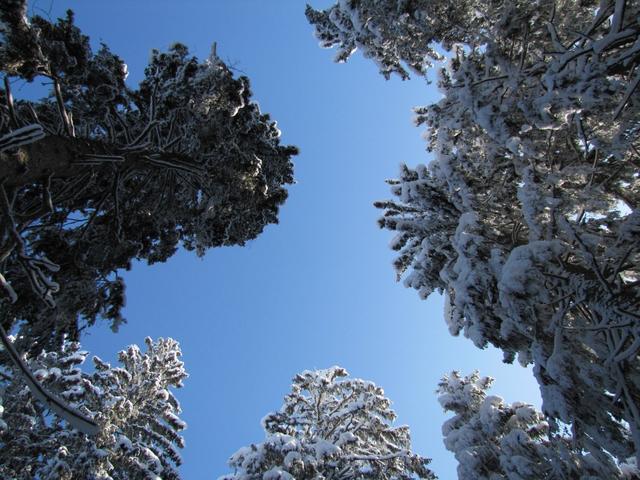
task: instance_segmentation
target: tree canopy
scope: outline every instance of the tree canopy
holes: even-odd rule
[[[603,443],[621,462],[634,450],[640,452],[638,305],[640,301],[638,261],[640,136],[638,74],[640,28],[638,3],[622,0],[578,1],[491,2],[476,0],[460,2],[344,0],[321,12],[308,7],[307,16],[323,46],[339,48],[338,61],[345,61],[358,48],[377,63],[385,76],[395,73],[407,79],[410,71],[423,76],[434,61],[442,59],[437,76],[442,99],[434,104],[416,109],[417,123],[427,127],[428,148],[435,158],[428,166],[402,167],[399,179],[390,181],[394,200],[376,203],[384,212],[379,225],[397,233],[391,246],[400,253],[394,266],[407,287],[416,288],[423,297],[437,291],[447,294],[447,321],[452,334],[464,333],[481,349],[489,343],[505,351],[505,360],[531,364],[542,391],[544,413],[557,422],[573,425],[575,441],[592,454]]]
[[[65,341],[58,351],[42,351],[36,356],[27,356],[26,363],[42,386],[97,423],[99,427],[97,434],[89,436],[74,428],[59,415],[51,415],[26,386],[23,374],[19,369],[2,367],[0,378],[3,411],[0,416],[0,475],[4,478],[24,479],[47,478],[64,480],[77,478],[115,480],[162,478],[169,480],[179,478],[177,468],[181,463],[179,451],[185,444],[180,432],[187,426],[179,417],[181,410],[172,390],[181,387],[186,375],[178,343],[171,339],[147,340],[145,353],[134,344],[119,353],[120,366],[113,367],[97,357],[93,357],[94,373],[89,373],[81,368],[88,354],[75,342]]]
[[[445,410],[454,415],[444,423],[442,430],[446,448],[453,452],[458,462],[458,479],[463,480],[469,479],[508,480],[578,478],[583,479],[614,478],[637,478],[638,472],[633,458],[629,463],[617,464],[604,444],[599,444],[592,452],[585,453],[573,443],[570,435],[564,432],[551,435],[545,415],[529,404],[518,402],[508,404],[500,397],[486,394],[494,380],[488,377],[481,377],[477,371],[463,378],[458,372],[452,372],[442,378],[438,388],[438,400]]]
[[[391,480],[436,479],[434,475],[427,467],[429,460],[412,452],[408,426],[394,427],[390,424],[396,417],[382,389],[371,382],[349,378],[346,370],[338,366],[323,370],[305,371],[294,377],[291,390],[279,411],[268,414],[262,421],[266,436],[264,442],[239,449],[228,461],[234,473],[220,478],[226,480],[315,480],[319,479],[362,480],[366,479]]]
[[[306,15],[323,47],[337,47],[336,62],[346,62],[359,48],[385,76],[436,78],[442,97],[432,105],[415,108],[417,125],[426,127],[430,164],[401,167],[398,178],[389,180],[392,198],[374,204],[383,212],[378,225],[393,232],[396,277],[424,298],[435,292],[445,295],[445,318],[451,334],[467,336],[479,349],[491,345],[504,351],[504,360],[532,366],[542,394],[542,409],[487,394],[491,378],[452,372],[438,384],[439,402],[453,416],[443,425],[444,444],[458,459],[460,479],[637,478],[640,459],[640,212],[640,2],[629,0],[464,0],[457,2],[422,0],[341,0],[322,11],[307,5]],[[250,83],[222,61],[214,45],[209,57],[200,61],[180,42],[152,53],[139,86],[127,84],[128,65],[104,44],[96,48],[76,25],[72,11],[56,21],[27,14],[27,0],[5,0],[0,9],[0,303],[0,476],[14,478],[178,479],[185,425],[174,391],[187,378],[177,341],[146,338],[146,352],[133,345],[119,353],[120,367],[95,358],[92,372],[82,368],[87,356],[78,342],[83,330],[103,318],[117,331],[126,299],[122,273],[136,261],[165,262],[181,247],[202,256],[209,248],[245,244],[275,222],[293,179],[295,147],[283,145],[277,125],[252,99]],[[240,449],[228,460],[232,472],[220,480],[398,480],[435,479],[427,459],[413,452],[408,426],[393,426],[396,416],[383,390],[371,382],[350,378],[344,368],[334,367],[297,374],[281,408],[263,418],[264,441]],[[44,80],[51,89],[44,99],[15,98],[16,85]]]
[[[127,65],[105,45],[93,53],[88,38],[75,25],[72,11],[54,23],[37,16],[26,18],[26,1],[4,2],[0,12],[1,25],[0,66],[6,80],[0,94],[0,203],[4,218],[0,227],[4,323],[7,330],[17,319],[25,335],[42,346],[58,344],[66,333],[77,339],[79,329],[104,317],[116,329],[122,320],[121,310],[125,300],[124,283],[117,271],[131,267],[131,261],[164,262],[181,246],[202,255],[210,247],[243,244],[259,235],[267,224],[276,223],[279,206],[287,199],[286,185],[293,182],[291,158],[297,151],[295,147],[281,145],[277,125],[252,102],[249,79],[235,76],[214,52],[203,63],[190,55],[185,45],[175,44],[166,52],[154,51],[137,90],[126,85]],[[16,80],[30,81],[45,77],[52,85],[50,97],[37,101],[13,99],[11,83]]]

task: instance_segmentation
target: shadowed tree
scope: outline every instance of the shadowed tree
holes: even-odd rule
[[[278,208],[287,198],[286,185],[293,182],[291,158],[297,151],[295,147],[281,145],[277,125],[252,102],[248,78],[236,78],[214,51],[204,63],[191,56],[184,45],[175,44],[165,53],[154,51],[137,90],[126,85],[127,65],[104,45],[94,53],[87,38],[74,24],[72,11],[54,23],[40,17],[26,18],[26,1],[10,0],[0,6],[0,67],[4,76],[4,88],[0,92],[0,260],[4,315],[3,325],[7,330],[18,320],[28,348],[59,344],[65,333],[76,339],[79,330],[103,317],[117,330],[124,301],[124,283],[117,271],[131,267],[131,261],[164,262],[181,246],[200,255],[213,246],[241,245],[259,235],[267,224],[277,223]],[[31,81],[45,77],[51,84],[51,96],[39,101],[15,100],[10,85],[16,80]]]

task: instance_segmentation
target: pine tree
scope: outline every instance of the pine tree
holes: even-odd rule
[[[618,466],[604,445],[599,445],[596,453],[580,451],[573,445],[568,435],[550,435],[550,429],[543,414],[531,405],[519,402],[507,405],[501,397],[486,395],[494,379],[480,376],[477,371],[464,378],[456,371],[441,379],[438,390],[439,400],[444,410],[455,414],[443,426],[444,443],[447,449],[453,452],[458,462],[458,479],[491,479],[526,480],[571,478],[590,479],[638,478],[639,471],[635,468],[634,461]]]
[[[292,392],[287,395],[280,410],[267,415],[262,422],[266,437],[264,442],[240,449],[228,460],[235,473],[221,477],[221,480],[270,480],[367,479],[390,480],[435,479],[434,475],[427,467],[429,460],[411,452],[409,429],[405,426],[392,427],[391,423],[396,417],[382,389],[371,382],[348,378],[348,373],[341,367],[333,367],[325,370],[305,371],[293,378]]]
[[[640,458],[640,374],[637,309],[640,302],[638,283],[640,182],[637,174],[640,163],[639,74],[640,5],[625,0],[504,2],[469,1],[457,2],[345,0],[322,12],[308,8],[307,15],[324,47],[337,46],[344,61],[357,47],[379,64],[382,73],[409,76],[404,64],[421,76],[437,58],[438,47],[447,61],[438,69],[438,85],[444,97],[433,105],[416,109],[418,124],[428,127],[428,147],[435,157],[431,164],[413,169],[404,166],[399,179],[391,183],[395,200],[377,204],[386,211],[379,224],[398,233],[393,245],[400,252],[396,267],[407,285],[425,296],[436,290],[447,294],[447,320],[452,334],[465,333],[479,348],[491,343],[505,352],[505,360],[531,364],[542,391],[544,414],[557,423],[569,424],[578,446],[594,454],[602,444],[621,462],[634,450]]]
[[[145,353],[134,345],[119,353],[120,367],[113,367],[94,356],[95,373],[87,373],[81,368],[87,356],[77,342],[65,341],[58,352],[43,351],[35,357],[27,357],[27,363],[42,386],[97,423],[100,429],[96,435],[89,436],[68,425],[66,420],[48,411],[26,386],[23,375],[17,369],[3,368],[0,378],[2,403],[4,408],[0,425],[0,474],[1,478],[28,479],[36,478],[51,479],[177,479],[181,459],[178,450],[185,445],[180,433],[187,425],[178,417],[180,406],[171,389],[181,387],[186,375],[178,343],[171,339],[147,340]]]
[[[104,45],[94,53],[87,38],[74,24],[73,12],[54,23],[37,16],[27,19],[25,0],[10,0],[0,6],[0,67],[5,79],[0,95],[0,204],[3,213],[0,228],[0,286],[4,287],[3,309],[7,310],[2,326],[8,331],[16,319],[22,324],[21,338],[28,338],[28,344],[56,346],[66,334],[77,340],[79,330],[101,318],[107,319],[115,330],[123,320],[124,283],[118,272],[131,266],[131,261],[164,262],[181,246],[202,255],[210,247],[242,244],[260,234],[266,224],[277,223],[278,207],[287,199],[286,185],[293,182],[291,159],[297,148],[280,144],[280,133],[275,124],[252,100],[248,78],[235,76],[214,52],[203,63],[190,55],[186,46],[176,43],[166,52],[153,51],[143,79],[136,90],[126,85],[127,65]],[[44,77],[53,85],[50,96],[40,101],[14,100],[10,84],[16,80],[32,81]]]

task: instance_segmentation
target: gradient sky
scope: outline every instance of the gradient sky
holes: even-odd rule
[[[347,65],[333,64],[333,51],[320,49],[304,16],[304,2],[297,0],[124,0],[92,1],[32,0],[31,12],[55,19],[69,7],[76,12],[76,21],[96,46],[102,41],[127,62],[132,86],[141,79],[151,48],[165,49],[176,40],[186,44],[200,59],[206,56],[215,40],[218,54],[234,69],[250,78],[256,102],[277,121],[285,143],[297,145],[302,152],[295,160],[296,185],[292,186],[278,225],[269,226],[261,236],[245,246],[212,250],[203,258],[181,251],[165,264],[150,266],[139,264],[124,275],[127,283],[127,323],[116,336],[103,326],[94,327],[84,339],[84,348],[112,362],[117,351],[132,343],[142,344],[144,337],[170,336],[180,341],[190,377],[178,395],[188,424],[182,472],[185,479],[214,479],[227,472],[226,459],[239,448],[264,439],[259,420],[270,411],[278,409],[295,372],[340,364],[354,376],[376,382],[393,401],[399,423],[411,426],[414,451],[433,459],[432,467],[442,480],[455,479],[456,462],[442,444],[441,425],[445,418],[434,393],[439,377],[454,369],[466,374],[475,369],[497,378],[493,392],[511,401],[522,400],[539,404],[539,393],[528,369],[502,364],[500,351],[476,349],[468,339],[450,337],[442,316],[442,299],[435,295],[422,302],[414,292],[395,282],[388,233],[377,228],[378,213],[371,203],[391,197],[384,179],[395,176],[402,161],[412,166],[429,161],[421,131],[412,125],[412,107],[437,100],[437,89],[422,79],[384,81],[373,64],[356,55]],[[330,6],[330,0],[312,0],[315,7]]]

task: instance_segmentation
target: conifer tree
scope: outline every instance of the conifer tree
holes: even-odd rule
[[[179,418],[180,406],[172,390],[181,387],[186,375],[178,343],[171,339],[147,340],[145,353],[134,345],[119,353],[120,366],[114,367],[94,356],[95,372],[89,373],[81,369],[88,355],[77,342],[65,341],[60,349],[54,352],[43,351],[36,356],[27,356],[26,362],[42,386],[65,401],[68,405],[92,419],[99,427],[95,435],[86,435],[67,423],[67,419],[51,413],[26,385],[22,372],[15,368],[4,367],[0,376],[2,404],[4,409],[0,423],[0,474],[1,478],[28,479],[36,478],[67,479],[111,479],[116,480],[161,478],[169,480],[179,478],[177,468],[181,463],[179,450],[185,445],[180,433],[187,425]]]
[[[395,268],[406,284],[426,296],[435,290],[446,294],[447,321],[452,334],[464,333],[481,349],[489,343],[505,351],[505,360],[531,364],[542,391],[544,414],[557,423],[569,425],[578,447],[594,455],[602,444],[621,462],[634,451],[640,459],[640,373],[637,308],[640,304],[639,267],[640,136],[639,3],[623,0],[553,2],[549,0],[504,2],[473,0],[452,3],[417,0],[344,0],[321,12],[308,7],[307,14],[323,46],[339,48],[338,60],[346,60],[357,47],[378,64],[383,75],[426,74],[431,64],[442,58],[437,77],[442,99],[431,106],[416,108],[418,124],[427,126],[428,147],[435,159],[427,166],[403,167],[399,179],[391,181],[394,200],[377,203],[385,211],[379,225],[398,233],[392,245],[400,253]]]
[[[508,404],[498,396],[486,395],[494,380],[488,377],[482,377],[476,372],[463,378],[457,371],[442,378],[438,389],[439,401],[445,410],[455,415],[443,424],[444,443],[447,449],[453,453],[459,463],[457,471],[459,480],[495,480],[500,479],[513,480],[564,479],[574,478],[587,479],[638,478],[639,473],[634,464],[635,459],[618,466],[604,444],[592,452],[585,452],[575,448],[569,435],[550,435],[550,429],[544,415],[531,405],[520,402]]]
[[[248,78],[235,76],[214,51],[203,63],[190,55],[186,46],[176,43],[166,52],[153,51],[138,89],[126,85],[127,65],[105,45],[93,53],[88,39],[74,23],[73,12],[55,22],[36,16],[28,19],[26,0],[9,0],[0,6],[0,68],[4,76],[4,88],[0,90],[0,282],[3,292],[4,328],[8,331],[17,319],[21,324],[21,337],[40,346],[59,344],[65,335],[77,340],[79,330],[101,318],[107,319],[115,330],[122,321],[121,310],[125,300],[124,283],[118,272],[131,266],[131,261],[164,262],[181,246],[202,255],[208,248],[227,245],[241,245],[260,234],[266,225],[277,222],[278,209],[287,197],[286,185],[293,182],[291,157],[297,153],[294,147],[281,145],[277,125],[252,102]],[[50,96],[40,101],[14,99],[11,86],[14,81],[31,81],[44,78],[52,85]]]
[[[345,368],[334,367],[324,370],[306,371],[294,376],[291,393],[287,395],[280,410],[269,414],[262,421],[266,436],[264,442],[239,449],[228,461],[235,473],[221,477],[221,480],[335,480],[366,479],[389,480],[435,479],[434,475],[427,467],[429,460],[412,452],[408,426],[394,427],[390,424],[396,417],[382,389],[371,382],[349,378]]]

